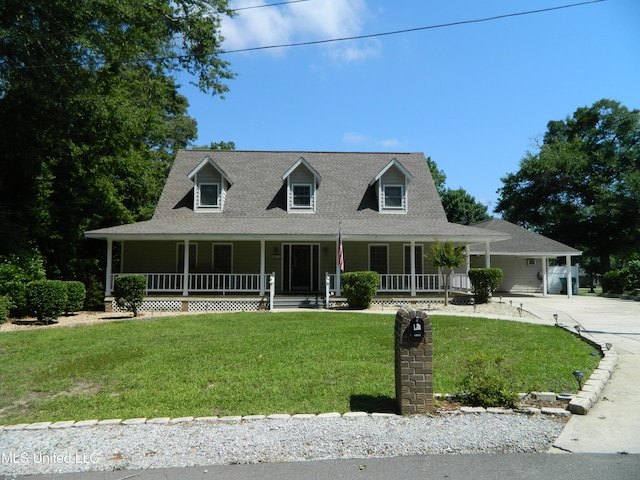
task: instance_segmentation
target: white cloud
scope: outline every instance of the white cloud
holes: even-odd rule
[[[364,0],[314,0],[307,2],[301,2],[278,6],[240,10],[235,18],[223,20],[222,33],[225,38],[223,48],[228,51],[274,45],[357,36],[362,33],[365,20],[369,14]],[[345,61],[359,60],[376,54],[377,42],[347,41],[325,44],[333,57]],[[231,3],[231,8],[238,8],[268,4],[263,0],[237,0]],[[270,49],[271,54],[283,55],[287,49]]]
[[[353,132],[348,132],[342,135],[342,142],[346,144],[355,144],[373,146],[376,148],[382,148],[392,150],[396,150],[403,148],[407,145],[407,141],[394,138],[383,139],[381,140],[361,133]]]
[[[359,133],[353,132],[348,132],[343,135],[342,139],[343,143],[355,144],[359,144],[367,142],[368,138],[367,136]]]

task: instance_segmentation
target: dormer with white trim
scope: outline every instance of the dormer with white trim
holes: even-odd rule
[[[408,186],[410,181],[413,180],[413,176],[399,161],[394,158],[376,175],[370,183],[370,186],[375,186],[378,203],[378,211],[381,213],[401,213],[403,214],[408,212]]]
[[[321,175],[302,157],[283,174],[282,178],[286,183],[287,211],[291,213],[315,213],[317,204],[316,193],[321,181]]]
[[[207,156],[188,174],[188,178],[194,182],[194,202],[193,209],[197,212],[222,212],[227,191],[233,183],[226,174],[211,158]]]

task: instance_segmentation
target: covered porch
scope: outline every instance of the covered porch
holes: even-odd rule
[[[221,241],[217,239],[186,239],[159,240],[107,240],[107,253],[105,291],[105,308],[112,310],[116,308],[113,299],[114,282],[119,275],[136,274],[146,276],[147,310],[249,310],[272,309],[279,298],[306,295],[313,298],[326,309],[343,296],[340,281],[340,268],[337,260],[338,244],[335,238],[304,241],[276,240],[243,240]],[[404,296],[409,297],[442,293],[442,275],[423,257],[430,243],[410,240],[406,242],[389,242],[345,241],[343,245],[347,271],[372,270],[380,272],[380,287],[377,293],[380,297]],[[470,286],[465,266],[451,276],[452,290],[468,291]],[[214,307],[213,302],[219,303],[221,307]]]

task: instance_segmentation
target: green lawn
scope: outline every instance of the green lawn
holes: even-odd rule
[[[395,408],[393,315],[303,311],[292,313],[236,313],[120,321],[91,326],[2,333],[0,337],[0,424],[74,419],[268,414],[275,413],[308,413],[357,410],[391,411]],[[514,322],[458,317],[433,317],[434,341],[434,392],[453,393],[459,392],[458,382],[464,377],[466,360],[481,352],[493,357],[505,357],[505,363],[515,374],[514,380],[520,392],[532,389],[565,392],[577,390],[572,371],[578,369],[590,373],[600,359],[591,355],[593,348],[561,329]]]

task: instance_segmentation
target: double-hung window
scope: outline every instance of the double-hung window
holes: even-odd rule
[[[292,187],[292,208],[300,208],[309,209],[313,207],[313,192],[312,185],[306,184],[293,184]]]
[[[383,190],[383,208],[388,209],[402,209],[404,205],[403,206],[404,194],[404,187],[401,185],[384,185]]]
[[[200,191],[199,194],[199,207],[220,207],[220,184],[204,183],[199,186]]]

